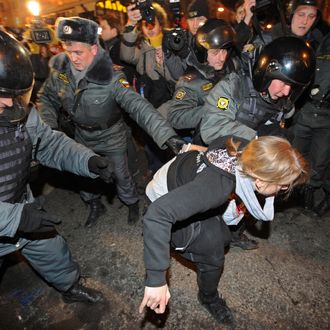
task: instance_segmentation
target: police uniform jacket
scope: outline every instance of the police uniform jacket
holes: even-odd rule
[[[159,107],[158,110],[170,123],[175,129],[192,129],[197,127],[201,119],[202,115],[201,108],[204,103],[204,99],[212,88],[214,84],[211,80],[207,79],[197,70],[193,70],[180,78],[176,85],[176,90],[172,99],[166,102]]]
[[[96,57],[88,69],[84,78],[76,86],[68,57],[63,53],[54,57],[51,62],[51,72],[43,87],[39,97],[39,109],[43,120],[53,128],[57,128],[59,112],[62,107],[69,115],[75,126],[75,140],[89,147],[99,153],[113,152],[126,150],[126,132],[120,108],[126,111],[155,141],[159,147],[163,147],[166,141],[176,133],[170,126],[147,101],[138,95],[129,85],[124,74],[119,70],[113,69],[111,60],[104,50],[99,48]]]
[[[221,83],[217,83],[206,98],[202,111],[203,115],[200,128],[202,140],[207,144],[222,136],[233,135],[248,140],[255,138],[258,126],[265,123],[269,120],[279,117],[281,113],[281,102],[274,104],[268,103],[261,98],[258,92],[248,86],[248,77],[242,74],[231,73],[219,82]],[[254,99],[256,100],[256,106],[254,107],[248,105],[245,109],[244,117],[240,106],[245,102],[249,102]],[[252,90],[253,96],[251,94]]]
[[[4,161],[9,158],[10,166],[0,170],[2,186],[0,201],[0,256],[8,254],[16,250],[20,249],[29,242],[27,239],[17,238],[15,236],[21,217],[22,210],[26,202],[32,202],[33,198],[32,194],[27,184],[28,174],[24,177],[20,177],[18,170],[24,160],[20,156],[24,153],[29,154],[26,160],[31,159],[38,143],[36,158],[43,165],[61,170],[69,171],[79,175],[95,178],[97,176],[89,172],[88,165],[89,158],[95,155],[91,150],[74,141],[61,132],[53,131],[49,126],[42,122],[37,111],[33,108],[29,115],[26,125],[19,125],[15,128],[0,127],[0,151],[6,153],[1,155],[1,166],[5,166]],[[25,193],[25,197],[18,200],[5,199],[4,190],[7,186],[11,189],[8,193],[18,189],[24,189]],[[14,138],[11,142],[7,137],[11,136],[12,131]],[[22,146],[21,152],[15,154],[15,150],[19,150],[21,144]],[[7,147],[11,150],[2,150]],[[20,172],[25,172],[23,167]],[[24,182],[24,187],[19,186]],[[29,160],[26,166],[30,166]]]

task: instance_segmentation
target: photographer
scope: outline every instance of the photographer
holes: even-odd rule
[[[188,56],[193,56],[198,53],[198,51],[195,46],[195,41],[194,37],[197,31],[197,29],[205,23],[209,17],[209,10],[207,1],[201,0],[195,0],[189,3],[185,17],[190,31],[187,31],[182,29],[178,37],[169,31],[165,34],[163,44],[163,49],[165,56],[165,62],[175,80],[178,80],[185,72],[188,66],[188,64],[186,60]]]
[[[140,74],[138,90],[137,91],[156,107],[160,106],[164,102],[171,98],[172,92],[170,84],[174,85],[174,80],[167,67],[164,61],[164,55],[162,49],[163,29],[168,26],[167,12],[158,4],[150,2],[150,6],[141,10],[138,8],[138,4],[132,4],[127,7],[128,20],[123,33],[120,50],[120,55],[122,60],[128,63],[136,65],[136,71]]]

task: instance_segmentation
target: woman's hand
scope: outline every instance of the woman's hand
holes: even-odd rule
[[[144,297],[139,307],[139,313],[142,313],[145,306],[149,307],[150,309],[155,311],[155,313],[160,314],[164,313],[167,305],[170,298],[170,293],[167,284],[163,285],[165,286],[157,287],[145,287]]]
[[[142,19],[141,13],[139,9],[136,8],[136,4],[132,4],[128,6],[127,5],[127,10],[128,20],[126,25],[129,26],[135,26],[138,22],[138,21]]]

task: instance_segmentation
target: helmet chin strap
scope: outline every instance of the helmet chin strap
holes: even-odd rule
[[[277,103],[277,100],[273,100],[270,95],[268,89],[264,92],[261,92],[260,95],[262,99],[266,102],[270,104],[274,104]]]
[[[12,107],[5,107],[0,115],[0,126],[4,127],[8,127],[15,126],[25,120],[28,114],[28,107],[23,107],[25,106],[21,105],[16,99]]]

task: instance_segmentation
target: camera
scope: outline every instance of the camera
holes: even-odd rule
[[[252,12],[257,12],[264,9],[264,8],[269,6],[273,4],[273,1],[271,0],[256,0],[256,5],[251,8]]]
[[[152,6],[152,0],[120,0],[120,2],[122,5],[127,7],[128,5],[136,3],[136,8],[140,10],[143,21],[144,19],[147,23],[151,24],[154,23],[155,15],[155,11],[153,7]]]
[[[48,29],[31,29],[31,35],[32,41],[36,43],[36,44],[49,43],[50,43],[52,39],[51,37],[50,30]]]
[[[31,28],[31,38],[34,43],[38,44],[49,43],[52,41],[52,37],[50,29],[40,20],[38,19],[34,19],[36,20],[32,21]]]
[[[164,31],[164,36],[163,36],[165,43],[169,50],[173,52],[173,53],[177,53],[181,51],[184,47],[188,47],[188,34],[187,30],[178,27],[165,32]]]

